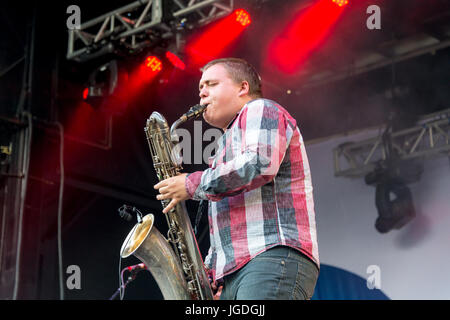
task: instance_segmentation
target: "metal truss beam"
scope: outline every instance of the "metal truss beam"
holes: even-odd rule
[[[391,137],[392,143],[392,148],[396,150],[399,155],[400,159],[424,158],[450,154],[450,109],[422,117],[415,127],[413,127],[392,133]],[[380,136],[357,142],[350,142],[342,144],[333,150],[335,176],[358,177],[362,176],[374,170],[378,162],[386,160],[387,152],[380,133]]]
[[[175,31],[174,27],[179,26],[183,18],[187,20],[191,27],[198,27],[209,23],[233,11],[233,0],[145,0],[139,0],[105,14],[81,24],[80,29],[70,29],[68,36],[68,46],[66,59],[80,61],[112,52],[116,45],[132,50],[137,50],[150,46],[157,40],[173,37]],[[168,7],[171,12],[168,18],[163,18],[163,5]],[[149,35],[153,33],[153,37]]]

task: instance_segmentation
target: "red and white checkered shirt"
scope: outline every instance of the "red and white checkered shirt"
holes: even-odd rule
[[[188,174],[186,181],[186,189],[193,200],[210,200],[208,212],[211,245],[204,264],[212,271],[213,278],[217,280],[239,269],[257,255],[276,245],[286,245],[299,250],[319,266],[319,261],[312,184],[309,165],[302,136],[294,118],[282,107],[273,101],[266,99],[255,99],[246,104],[218,141],[215,155],[209,159],[209,169]]]

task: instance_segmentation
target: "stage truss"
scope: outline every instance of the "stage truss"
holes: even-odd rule
[[[401,159],[426,158],[443,155],[450,156],[450,108],[443,111],[425,116],[418,121],[416,126],[392,133],[391,136],[392,148],[397,151]],[[383,142],[382,134],[376,137],[357,142],[348,142],[340,145],[333,150],[335,176],[356,177],[361,177],[374,170],[379,163],[385,161],[387,157],[386,147]]]
[[[119,48],[127,50],[131,53],[141,49],[153,46],[163,39],[171,39],[184,30],[190,30],[203,26],[231,13],[233,9],[233,0],[163,0],[139,0],[81,24],[79,28],[69,29],[67,59],[82,62],[114,51]]]

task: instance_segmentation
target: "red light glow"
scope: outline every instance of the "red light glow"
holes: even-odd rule
[[[213,59],[219,58],[219,55],[234,41],[240,36],[243,31],[250,23],[250,17],[246,11],[241,9],[238,9],[226,17],[210,25],[200,34],[189,40],[187,46],[186,45],[187,58],[189,58],[189,63],[193,68],[200,66]]]
[[[268,62],[287,74],[292,74],[299,71],[302,65],[310,56],[325,40],[332,30],[333,27],[343,12],[343,8],[335,5],[329,0],[319,0],[296,16],[283,31],[283,32],[270,43],[268,51]]]
[[[169,51],[167,51],[166,54],[167,59],[171,62],[173,66],[179,69],[183,70],[185,69],[185,65],[184,63],[178,56],[173,53]]]
[[[84,100],[86,100],[88,96],[89,92],[89,88],[85,88],[83,91],[82,95]]]

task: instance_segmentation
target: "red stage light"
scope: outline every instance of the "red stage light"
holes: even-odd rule
[[[88,97],[89,92],[89,88],[85,88],[83,91],[82,95],[84,100],[86,100]]]
[[[178,56],[173,53],[169,51],[166,51],[166,56],[169,61],[177,68],[184,70],[186,66],[185,65],[185,64]]]
[[[150,68],[152,71],[156,73],[162,70],[162,63],[157,57],[153,56],[149,56],[148,58],[147,56],[145,63],[146,67]]]
[[[236,21],[240,23],[244,27],[249,25],[251,22],[250,16],[247,11],[246,11],[242,9],[237,9],[239,10],[235,10]]]
[[[348,4],[348,0],[332,0],[333,2],[337,4],[337,5],[341,7]]]

